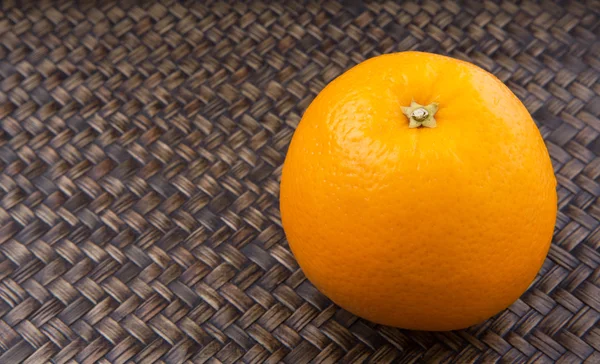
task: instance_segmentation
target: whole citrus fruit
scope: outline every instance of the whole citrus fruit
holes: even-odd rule
[[[281,186],[281,211],[283,225],[292,250],[308,279],[329,298],[350,312],[378,323],[411,329],[444,330],[463,328],[483,321],[511,304],[526,290],[540,268],[549,249],[557,211],[556,182],[548,152],[537,128],[525,107],[505,85],[489,73],[469,63],[429,53],[406,52],[375,57],[352,68],[325,87],[307,109],[293,137],[284,165]]]

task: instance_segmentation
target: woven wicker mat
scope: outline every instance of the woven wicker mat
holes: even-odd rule
[[[459,3],[451,1],[397,4],[393,3],[330,2],[282,5],[269,3],[171,2],[32,3],[18,6],[4,1],[0,10],[0,363],[134,362],[197,363],[413,362],[600,363],[600,345],[600,9],[600,2]],[[408,49],[431,51],[472,61],[504,80],[533,114],[548,145],[558,178],[559,212],[554,241],[549,256],[532,288],[508,309],[482,324],[462,331],[444,333],[412,332],[374,325],[335,306],[306,280],[289,250],[280,223],[278,204],[279,178],[288,143],[301,115],[318,91],[349,67],[374,55]]]

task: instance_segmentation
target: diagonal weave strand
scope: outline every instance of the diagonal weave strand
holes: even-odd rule
[[[292,4],[261,2],[166,2],[38,2],[20,6],[7,1],[0,6],[0,363],[82,362],[197,363],[415,362],[600,363],[600,61],[600,2],[455,2],[363,3],[359,1]],[[336,307],[307,281],[292,257],[281,228],[277,199],[281,166],[293,131],[309,102],[327,83],[353,65],[377,54],[410,49],[435,52],[471,61],[494,73],[517,94],[534,116],[546,141],[557,173],[560,210],[552,249],[537,280],[523,297],[498,316],[468,330],[445,333],[410,332],[371,324]]]

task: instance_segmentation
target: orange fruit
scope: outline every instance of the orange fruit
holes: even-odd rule
[[[537,128],[525,107],[505,85],[491,74],[469,63],[429,53],[405,52],[375,57],[354,67],[326,86],[308,107],[293,137],[283,168],[280,195],[283,226],[291,248],[307,278],[330,299],[352,313],[378,323],[418,330],[447,330],[463,328],[481,322],[510,305],[528,288],[542,264],[549,249],[557,212],[556,182],[548,152]]]

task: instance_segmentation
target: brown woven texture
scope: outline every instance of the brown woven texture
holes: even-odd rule
[[[482,2],[449,2],[370,3],[329,1],[318,3],[132,2],[0,3],[0,363],[92,362],[297,363],[317,362],[600,363],[600,1]],[[445,333],[413,332],[375,325],[336,307],[307,281],[290,252],[281,227],[278,200],[281,166],[293,132],[308,104],[325,85],[353,65],[377,54],[412,49],[446,54],[478,64],[503,80],[531,111],[547,143],[558,178],[559,213],[551,251],[533,286],[511,307],[486,322],[466,330]]]

